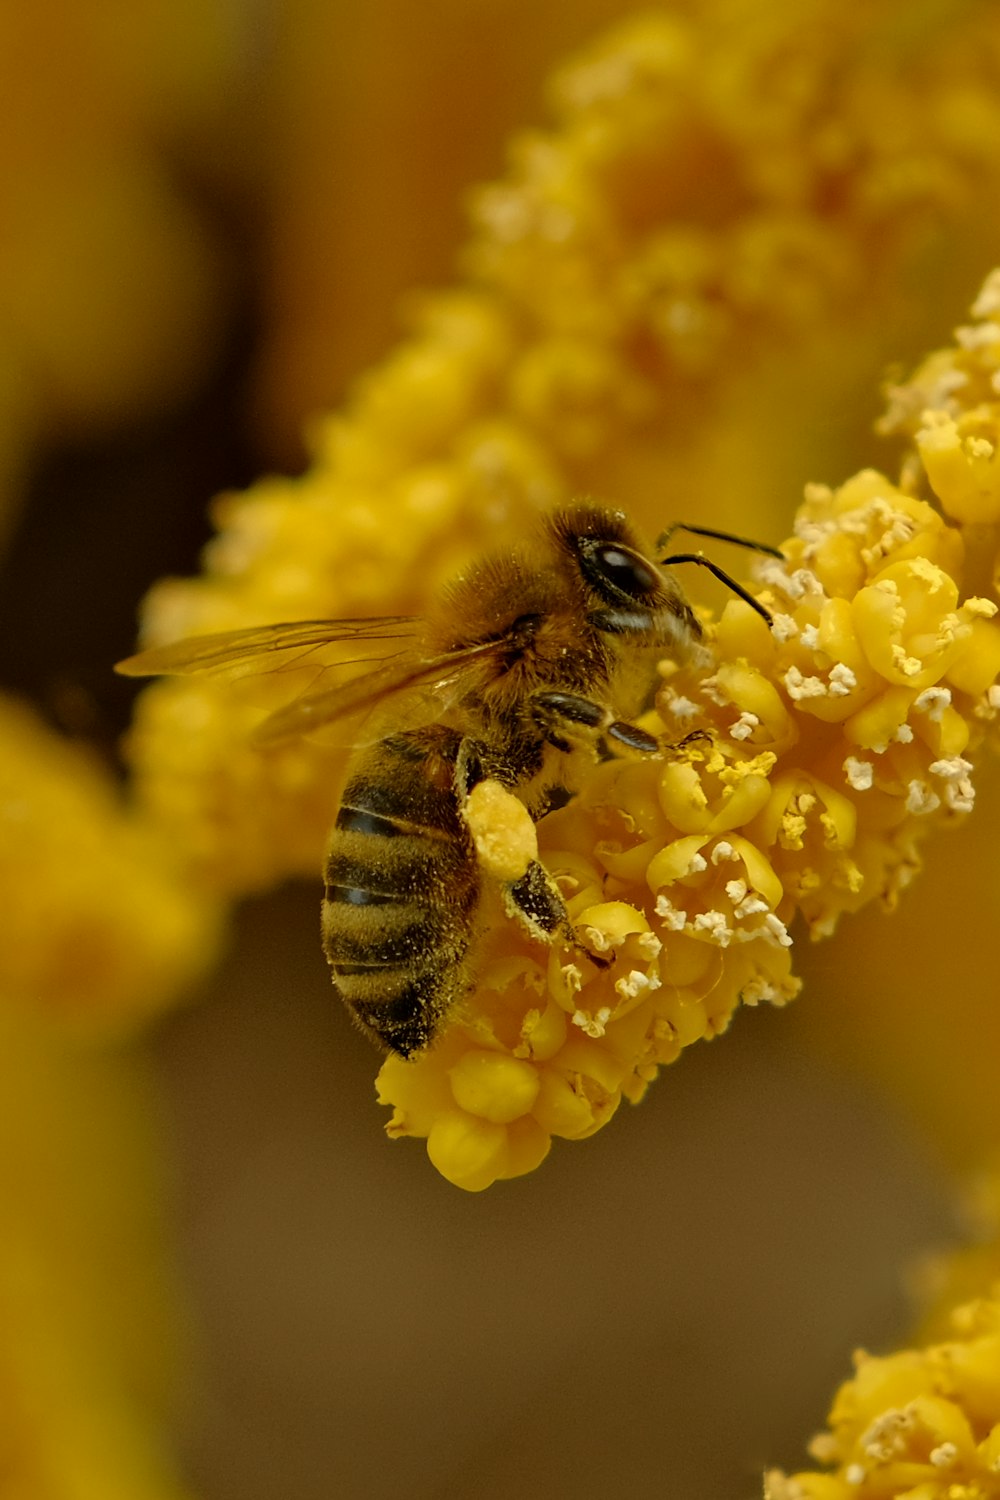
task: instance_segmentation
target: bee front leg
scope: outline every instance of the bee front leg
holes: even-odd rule
[[[559,692],[546,692],[535,695],[532,702],[549,742],[559,749],[569,749],[565,736],[566,732],[581,727],[597,731],[599,736],[618,745],[647,754],[655,754],[662,749],[661,740],[636,724],[613,718],[610,710],[597,702],[578,695]]]

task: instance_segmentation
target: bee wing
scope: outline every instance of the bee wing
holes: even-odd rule
[[[254,731],[253,738],[256,744],[269,744],[364,718],[394,698],[401,702],[393,722],[394,728],[409,729],[441,719],[464,691],[472,691],[477,681],[477,668],[487,668],[498,652],[496,641],[461,648],[429,658],[413,653],[388,660],[374,670],[328,689],[303,693],[267,717]],[[356,733],[351,741],[354,745],[365,742]]]
[[[155,647],[119,662],[114,670],[128,676],[205,675],[239,685],[240,696],[273,708],[278,686],[292,691],[291,699],[275,709],[254,729],[253,740],[260,745],[333,728],[340,731],[331,742],[355,744],[361,742],[351,726],[391,699],[400,698],[399,727],[409,728],[441,718],[461,692],[473,687],[477,665],[486,668],[502,643],[493,641],[430,656],[420,653],[421,623],[410,616],[364,619],[291,622],[194,637],[161,647]],[[372,648],[389,641],[398,642],[398,650],[380,656]],[[325,686],[338,672],[355,669],[347,679]],[[254,684],[261,684],[264,692],[253,697]]]
[[[348,664],[342,653],[345,643],[364,650],[367,643],[398,639],[403,648],[413,644],[419,630],[419,622],[408,616],[393,616],[365,619],[317,620],[274,624],[192,637],[164,646],[154,647],[118,662],[114,671],[127,676],[140,676],[205,674],[228,678],[292,671],[304,665],[325,666],[336,650],[342,666]]]

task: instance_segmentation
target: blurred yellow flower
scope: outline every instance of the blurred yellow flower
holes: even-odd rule
[[[220,315],[228,302],[217,248],[191,197],[179,190],[164,148],[215,123],[235,59],[228,49],[228,20],[220,5],[192,0],[62,4],[41,0],[32,6],[5,5],[0,22],[0,212],[4,226],[0,252],[0,536],[4,534],[7,506],[16,500],[29,449],[41,437],[105,433],[173,403],[203,377],[222,328]]]
[[[191,1494],[176,1472],[165,1429],[174,1412],[183,1323],[167,1252],[161,1179],[144,1067],[125,1050],[75,1045],[49,1017],[28,1014],[0,989],[0,1197],[4,1208],[0,1241],[0,1370],[0,1467],[3,1495],[26,1500],[184,1500]]]
[[[188,889],[163,839],[121,809],[115,788],[96,758],[53,735],[26,707],[0,698],[0,888],[5,930],[13,939],[0,944],[0,990],[5,1004],[29,1007],[65,1023],[93,1031],[131,1026],[170,1003],[207,967],[218,952],[219,912]]]
[[[170,1414],[179,1348],[178,1315],[163,1239],[161,1194],[147,1084],[140,1061],[111,1039],[173,1002],[218,953],[218,912],[183,885],[161,840],[123,810],[113,784],[94,756],[57,738],[24,706],[0,699],[0,901],[5,916],[0,956],[0,1165],[3,1229],[0,1239],[0,1387],[4,1394],[0,1455],[4,1494],[86,1500],[182,1500],[189,1492],[174,1473],[162,1427]]]
[[[450,272],[460,196],[494,166],[500,140],[534,111],[537,89],[559,58],[602,26],[613,26],[552,75],[548,88],[555,123],[514,135],[507,178],[474,196],[477,230],[464,265],[523,313],[527,338],[510,395],[530,417],[558,426],[568,452],[590,455],[572,482],[617,497],[653,529],[655,499],[676,483],[692,515],[739,476],[741,504],[773,502],[772,475],[784,486],[862,440],[870,418],[862,393],[901,352],[926,348],[995,255],[995,206],[998,196],[998,51],[996,11],[982,0],[930,5],[888,0],[851,8],[826,0],[763,8],[740,0],[704,0],[636,9],[625,0],[578,0],[574,7],[503,0],[472,8],[443,2],[415,13],[405,0],[371,0],[360,11],[295,0],[278,35],[281,78],[274,177],[269,329],[259,377],[264,420],[289,448],[299,443],[302,417],[337,402],[347,380],[391,342],[396,301],[415,284],[434,284]],[[739,470],[761,417],[776,423],[793,392],[803,419],[763,448],[753,473]],[[627,449],[600,446],[616,425],[625,414],[631,435]],[[710,443],[705,440],[706,404],[715,407]],[[736,388],[728,406],[719,387]]]
[[[829,1431],[813,1440],[812,1454],[833,1473],[803,1472],[788,1476],[776,1471],[766,1476],[764,1500],[883,1500],[893,1496],[916,1500],[990,1500],[1000,1494],[1000,1287],[991,1294],[954,1309],[948,1337],[941,1342],[879,1358],[862,1353],[855,1356],[856,1374],[839,1390],[829,1417]]]

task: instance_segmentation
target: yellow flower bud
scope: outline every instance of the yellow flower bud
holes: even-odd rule
[[[530,1112],[538,1092],[538,1074],[530,1064],[500,1052],[469,1050],[448,1071],[455,1103],[466,1112],[497,1124],[505,1124]]]

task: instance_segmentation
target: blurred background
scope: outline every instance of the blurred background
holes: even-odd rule
[[[913,1256],[953,1234],[950,1177],[920,1046],[893,1096],[865,1072],[865,1019],[887,981],[936,972],[942,931],[958,938],[932,1005],[982,990],[983,857],[973,827],[955,836],[891,922],[872,912],[798,962],[807,988],[792,1012],[744,1012],[724,1041],[689,1051],[642,1105],[581,1146],[561,1145],[533,1177],[468,1197],[435,1177],[416,1142],[388,1143],[371,1090],[375,1058],[332,1001],[317,933],[317,889],[296,885],[243,908],[221,969],[186,1005],[141,1035],[111,1043],[141,1080],[142,1112],[156,1133],[168,1255],[179,1285],[169,1316],[183,1351],[165,1431],[188,1493],[211,1500],[498,1496],[755,1496],[764,1463],[796,1467],[856,1344],[884,1348],[907,1326],[903,1271]],[[158,576],[196,570],[211,497],[272,470],[294,475],[306,467],[309,420],[341,402],[356,375],[393,346],[403,294],[453,280],[470,187],[503,174],[510,133],[546,118],[545,80],[554,63],[631,8],[622,2],[470,0],[128,0],[0,0],[0,687],[33,702],[52,731],[94,748],[113,773],[133,691],[109,666],[133,647],[137,602]],[[893,326],[864,325],[856,367],[838,366],[837,471],[824,424],[797,435],[778,509],[789,516],[807,479],[842,479],[879,451],[867,428],[879,409],[873,374],[946,340],[989,264],[990,216],[975,247],[956,237],[952,266]],[[981,821],[995,827],[995,791]]]

